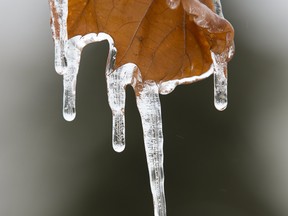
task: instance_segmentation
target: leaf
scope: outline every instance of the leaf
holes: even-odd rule
[[[232,27],[229,22],[222,17],[216,14],[215,0],[182,0],[180,5],[175,9],[171,9],[165,0],[69,0],[68,5],[68,20],[67,27],[69,39],[77,35],[85,35],[89,33],[95,33],[104,32],[110,35],[114,39],[117,50],[117,56],[116,65],[117,67],[129,62],[134,63],[140,68],[143,80],[151,80],[158,82],[184,78],[201,75],[210,69],[212,62],[211,54],[210,50],[216,53],[221,53],[228,49],[233,43],[234,32]]]

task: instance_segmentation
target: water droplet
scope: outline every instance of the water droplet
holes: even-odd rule
[[[166,1],[168,5],[171,9],[176,9],[180,4],[180,0],[166,0]]]

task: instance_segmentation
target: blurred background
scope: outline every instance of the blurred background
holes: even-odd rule
[[[127,141],[126,150],[120,154],[113,151],[111,144],[111,113],[108,105],[104,69],[107,47],[106,43],[93,44],[85,48],[78,77],[77,96],[77,116],[74,122],[66,122],[62,117],[62,78],[54,70],[54,50],[49,23],[49,9],[47,1],[28,0],[1,1],[0,18],[0,93],[0,216],[92,216],[133,215],[142,216],[153,215],[153,207],[146,163],[140,118],[136,107],[134,94],[131,88],[127,89],[126,125]],[[229,65],[229,106],[225,112],[217,112],[213,104],[213,77],[191,85],[177,87],[174,92],[166,96],[161,96],[164,129],[165,179],[168,216],[192,215],[206,216],[288,216],[288,85],[287,16],[288,2],[284,0],[249,0],[236,1],[222,0],[223,9],[227,19],[233,24],[236,32],[236,55]]]

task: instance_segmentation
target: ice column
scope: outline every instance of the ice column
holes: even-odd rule
[[[66,121],[73,121],[76,115],[76,105],[75,107],[76,99],[76,84],[80,61],[82,48],[78,46],[79,38],[80,40],[81,36],[77,36],[67,41],[65,48],[66,52],[67,66],[63,72],[63,115]]]
[[[158,87],[155,82],[151,81],[152,82],[145,82],[142,90],[137,97],[137,104],[141,117],[143,130],[146,155],[148,167],[150,178],[150,184],[153,198],[154,206],[154,216],[166,216],[166,205],[164,189],[164,180],[163,157],[163,136],[162,127],[161,106],[159,96],[159,91]]]
[[[65,44],[68,38],[67,29],[68,4],[68,0],[49,0],[49,2],[51,10],[51,20],[53,24],[51,25],[52,31],[54,37],[55,49],[55,68],[56,72],[62,75],[63,75],[66,65],[67,67],[67,62],[65,56]]]
[[[228,81],[228,76],[227,63],[233,55],[235,48],[233,43],[232,46],[227,49],[222,53],[218,54],[211,52],[211,56],[213,61],[214,75],[214,104],[216,108],[220,111],[222,111],[226,109],[228,102],[228,93],[227,89]],[[220,16],[224,18],[224,16],[222,10],[222,6],[220,0],[213,0],[215,5],[216,13]]]
[[[216,54],[212,53],[212,57],[214,70],[214,104],[217,109],[221,111],[222,111],[226,108],[228,103],[227,90],[227,61],[225,58],[226,55]]]
[[[113,115],[113,130],[112,135],[113,147],[115,151],[120,152],[124,150],[125,146],[125,100],[126,96],[125,87],[129,84],[133,86],[136,96],[137,105],[140,113],[142,123],[145,147],[147,163],[149,172],[150,184],[153,198],[154,208],[154,216],[166,216],[166,206],[164,188],[163,150],[163,134],[162,129],[161,106],[159,96],[159,87],[155,82],[151,81],[142,82],[141,74],[136,64],[128,63],[113,71],[112,69],[106,73],[108,94],[108,99]],[[113,56],[109,57],[113,59]]]
[[[122,152],[125,148],[125,107],[126,93],[125,89],[128,84],[133,84],[134,80],[134,77],[137,78],[138,67],[134,64],[129,63],[122,66],[117,69],[111,73],[106,74],[107,86],[108,96],[108,100],[110,107],[112,111],[113,120],[112,127],[112,141],[113,149],[117,152]],[[113,53],[111,57],[114,62],[116,52]]]

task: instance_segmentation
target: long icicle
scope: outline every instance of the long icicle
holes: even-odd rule
[[[213,53],[211,50],[211,55],[213,63],[214,75],[214,104],[216,108],[220,111],[221,111],[225,110],[228,104],[228,76],[227,63],[231,58],[233,55],[235,50],[234,43],[230,46],[230,47],[223,52],[223,53],[219,54]],[[216,9],[216,13],[223,18],[224,18],[221,2],[220,0],[214,0],[214,4]]]
[[[111,65],[106,72],[108,95],[108,101],[113,114],[113,130],[112,135],[113,147],[115,151],[120,152],[124,150],[125,146],[125,102],[126,94],[125,87],[128,85],[132,85],[135,91],[138,109],[141,115],[147,163],[149,172],[150,184],[154,206],[154,216],[166,216],[166,205],[164,189],[163,149],[163,134],[162,129],[161,106],[159,96],[159,88],[155,82],[148,82],[142,83],[141,74],[139,68],[134,64],[129,63],[120,67],[113,71]],[[114,58],[111,54],[108,58],[112,59]]]
[[[145,82],[142,87],[144,88],[139,92],[139,96],[137,96],[137,104],[141,117],[143,130],[146,155],[149,173],[150,179],[150,184],[153,198],[154,206],[154,216],[166,216],[166,205],[164,189],[164,185],[163,150],[163,137],[162,126],[161,107],[159,95],[159,89],[155,82]]]

